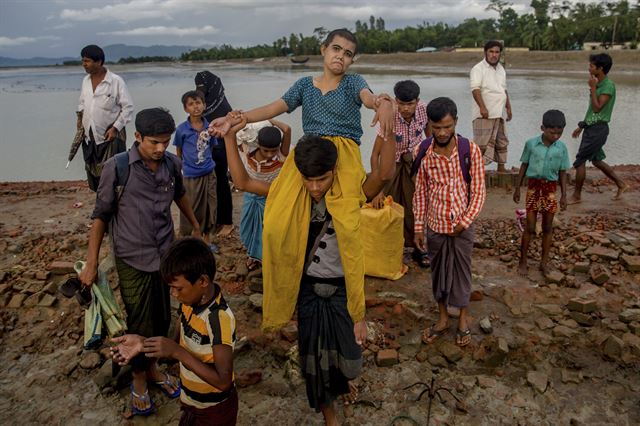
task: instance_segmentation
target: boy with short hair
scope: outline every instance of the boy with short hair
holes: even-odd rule
[[[405,246],[414,248],[412,255],[413,259],[422,267],[429,267],[429,261],[426,253],[415,247],[414,242],[414,220],[412,207],[415,184],[411,175],[411,170],[413,162],[413,151],[425,138],[431,135],[428,124],[426,104],[420,100],[420,87],[413,80],[406,80],[395,83],[394,92],[397,109],[395,114],[394,131],[396,150],[395,158],[396,164],[394,176],[372,203],[375,208],[383,208],[385,195],[390,195],[396,203],[404,207],[404,234]],[[378,125],[378,134],[376,138],[371,158],[371,165],[372,169],[378,165],[381,144],[384,136]]]
[[[589,55],[589,68],[590,78],[588,83],[590,88],[590,99],[588,109],[584,119],[572,133],[572,138],[577,138],[584,131],[576,158],[573,164],[576,170],[576,180],[574,192],[568,204],[576,204],[581,202],[581,192],[586,176],[586,162],[591,161],[593,165],[599,169],[611,180],[615,183],[618,189],[613,198],[615,200],[620,199],[623,193],[628,190],[629,186],[619,178],[610,166],[603,161],[606,157],[603,149],[609,133],[609,128],[608,124],[611,119],[613,109],[616,99],[616,89],[614,84],[607,76],[612,66],[612,59],[607,53]]]
[[[236,425],[238,399],[233,376],[233,350],[236,338],[236,325],[234,315],[222,296],[220,286],[214,282],[216,267],[215,259],[207,244],[196,238],[186,238],[174,242],[162,258],[160,272],[163,279],[168,285],[172,296],[180,302],[179,335],[174,340],[160,336],[147,338],[131,334],[111,339],[119,345],[112,348],[113,359],[121,365],[128,363],[134,356],[143,353],[147,357],[176,359],[180,364],[182,416],[179,424],[184,426],[209,424],[224,425]]]
[[[212,139],[207,130],[209,123],[202,115],[205,107],[204,95],[198,91],[188,91],[182,97],[182,103],[185,111],[188,115],[188,119],[177,127],[173,142],[176,147],[177,156],[183,160],[183,167],[184,185],[193,210],[200,225],[200,230],[206,242],[209,243],[209,234],[215,230],[216,223],[217,201],[215,163],[212,158],[211,145],[217,143],[215,138]],[[185,216],[180,215],[180,234],[184,236],[190,235],[192,231],[190,223]]]
[[[270,119],[271,126],[263,127],[257,133],[257,149],[251,149],[246,144],[240,145],[242,161],[250,177],[259,180],[270,183],[277,177],[289,152],[291,137],[291,128],[286,124],[274,119]],[[250,271],[260,267],[262,259],[262,239],[264,212],[266,197],[261,195],[245,192],[244,194],[240,230],[240,237],[248,252],[247,266]]]
[[[570,164],[566,146],[560,139],[566,123],[564,114],[558,110],[550,110],[544,113],[541,126],[542,134],[527,141],[522,153],[518,184],[514,190],[513,199],[518,204],[520,200],[520,188],[526,175],[528,179],[528,187],[526,199],[526,208],[527,216],[521,244],[521,255],[518,270],[520,275],[526,276],[528,272],[527,255],[531,238],[536,232],[536,220],[539,212],[542,216],[542,252],[540,268],[545,276],[549,272],[548,267],[549,252],[552,241],[552,228],[554,215],[557,211],[558,203],[555,194],[558,180],[560,184],[561,190],[560,209],[565,211],[567,203],[566,194],[567,174]]]

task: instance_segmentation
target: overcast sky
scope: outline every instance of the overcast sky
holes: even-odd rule
[[[119,43],[147,46],[155,44],[201,46],[211,46],[225,43],[240,46],[268,43],[290,33],[312,34],[313,29],[320,26],[330,29],[341,27],[353,28],[356,20],[368,21],[370,15],[383,18],[388,29],[420,24],[424,21],[456,23],[471,17],[481,18],[496,17],[496,13],[484,11],[489,0],[431,0],[419,1],[365,0],[333,1],[285,0],[279,1],[259,0],[0,0],[0,55],[14,58],[77,56],[84,45],[95,43],[102,46]],[[514,9],[519,13],[528,12],[530,0],[512,0]]]

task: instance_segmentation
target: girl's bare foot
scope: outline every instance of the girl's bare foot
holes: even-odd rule
[[[625,183],[623,183],[623,186],[619,187],[614,197],[613,196],[613,200],[618,200],[622,198],[623,193],[630,189],[629,185]]]
[[[235,227],[231,224],[226,224],[221,226],[217,234],[217,236],[222,237],[227,237],[231,234]]]
[[[578,196],[575,194],[568,199],[567,203],[568,205],[572,205],[580,203],[582,201],[580,196]]]

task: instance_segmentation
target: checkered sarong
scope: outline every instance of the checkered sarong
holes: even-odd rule
[[[499,164],[505,164],[507,160],[507,147],[509,143],[505,130],[504,119],[500,118],[491,119],[477,118],[473,120],[473,129],[474,141],[480,148],[486,164],[494,161]]]

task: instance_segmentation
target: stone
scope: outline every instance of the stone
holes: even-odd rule
[[[42,293],[35,293],[25,299],[23,303],[24,308],[25,307],[33,307],[39,304],[40,301],[43,295]]]
[[[625,245],[621,247],[622,252],[623,252],[628,255],[635,256],[639,255],[638,254],[638,251],[634,246],[630,245]]]
[[[440,353],[443,355],[446,360],[452,363],[456,362],[462,358],[463,354],[462,350],[458,346],[451,343],[445,341],[441,345],[439,349]]]
[[[38,306],[45,307],[50,307],[54,306],[57,301],[56,297],[52,295],[44,293],[40,293],[42,296],[39,302],[38,301]]]
[[[486,334],[490,334],[493,332],[493,328],[490,319],[487,317],[483,317],[479,322],[479,326],[482,331]]]
[[[490,377],[480,375],[482,376],[477,376],[476,380],[479,387],[483,388],[492,388],[496,386],[497,382],[495,378]]]
[[[504,254],[506,255],[502,255],[500,258],[501,261],[507,263],[511,262],[513,260],[513,256],[509,254]]]
[[[393,366],[398,363],[398,352],[394,349],[384,349],[377,352],[376,357],[376,364],[381,367]]]
[[[540,305],[536,305],[537,308],[545,314],[550,316],[561,315],[562,313],[562,309],[559,305],[553,304],[544,304]]]
[[[588,248],[585,253],[588,256],[596,256],[604,260],[617,260],[620,254],[619,250],[612,249],[598,245],[596,245]]]
[[[552,332],[552,333],[554,337],[571,338],[573,338],[577,333],[577,331],[563,325],[559,325],[555,327],[554,328]]]
[[[112,373],[113,363],[111,358],[107,358],[107,359],[97,372],[92,374],[92,379],[99,389],[101,390],[110,386],[112,387],[115,383]]]
[[[548,376],[541,372],[533,371],[527,372],[527,380],[528,384],[534,388],[538,393],[542,394],[546,391],[548,384]]]
[[[588,262],[576,262],[571,270],[575,273],[588,273],[589,271],[590,263]]]
[[[424,351],[420,351],[415,355],[415,359],[419,362],[421,363],[426,361],[428,358],[428,352],[423,350]]]
[[[633,273],[638,272],[640,272],[640,256],[622,255],[621,258],[621,263],[625,266],[628,271]]]
[[[609,335],[609,337],[604,341],[602,349],[605,356],[609,358],[614,359],[620,357],[624,344],[623,340],[613,335]]]
[[[619,314],[619,320],[625,323],[638,322],[640,322],[640,309],[635,308],[637,309],[626,309]]]
[[[4,282],[6,278],[8,275],[9,274],[5,271],[0,271],[0,283]]]
[[[15,294],[7,304],[7,308],[20,308],[25,300],[28,296],[26,294],[20,293],[19,294]]]
[[[574,298],[568,301],[567,308],[571,311],[578,312],[586,314],[593,312],[597,310],[597,304],[596,300],[592,299],[584,299]]]
[[[608,281],[610,277],[610,273],[604,266],[598,265],[593,265],[590,269],[590,276],[593,282],[598,285],[601,285]]]
[[[247,370],[241,370],[235,373],[235,382],[238,387],[243,388],[254,385],[258,383],[262,380],[262,369],[249,369]]]
[[[448,363],[447,362],[442,356],[438,355],[433,355],[428,358],[428,362],[434,367],[439,367],[444,368],[448,367]]]
[[[606,236],[614,245],[618,246],[622,246],[628,244],[628,240],[622,236],[613,232],[607,232]]]
[[[494,368],[499,366],[504,363],[508,355],[509,351],[509,347],[505,338],[499,338],[483,342],[481,350],[483,350],[484,354],[483,356],[485,364],[489,367]]]
[[[99,353],[91,351],[84,354],[79,364],[81,368],[86,369],[93,369],[99,366],[101,362],[101,358]]]
[[[50,264],[48,268],[51,273],[55,275],[62,275],[71,273],[75,273],[74,264],[73,262],[61,261],[55,261]]]
[[[538,327],[542,330],[544,330],[552,328],[556,325],[555,324],[552,320],[547,317],[540,317],[535,320],[535,321]]]
[[[235,269],[235,272],[240,279],[243,280],[248,275],[249,271],[247,266],[245,262],[239,262],[239,263]]]
[[[631,352],[636,356],[640,356],[640,337],[634,334],[630,333],[625,333],[622,337],[622,341],[624,342],[625,346],[630,348]]]
[[[256,293],[249,296],[249,301],[253,309],[257,311],[262,311],[263,299],[263,295],[258,293]]]
[[[35,279],[39,280],[44,281],[48,279],[50,275],[50,272],[48,271],[37,271],[35,274]]]
[[[564,319],[559,322],[559,325],[565,326],[569,328],[574,329],[578,328],[579,325],[578,324],[574,319]]]
[[[482,291],[480,290],[475,290],[471,292],[470,297],[470,301],[482,301],[484,297],[484,295]]]
[[[55,295],[57,292],[58,288],[58,284],[52,281],[51,281],[43,288],[43,292],[44,292],[51,295]]]
[[[0,307],[7,307],[8,304],[11,298],[11,294],[10,293],[6,293],[4,294],[0,294]],[[2,333],[0,330],[0,337]]]
[[[545,278],[547,283],[561,284],[565,279],[565,275],[562,272],[555,270],[552,271],[546,274]]]
[[[571,318],[579,324],[579,325],[591,327],[595,324],[595,320],[591,315],[580,312],[571,311],[570,314]]]
[[[294,323],[289,323],[281,329],[280,328],[280,333],[282,337],[286,340],[290,342],[294,342],[297,340],[298,336],[298,328],[296,324]]]
[[[564,384],[569,383],[578,384],[582,382],[583,378],[581,373],[576,371],[566,370],[568,369],[562,369],[561,372],[561,379]]]
[[[628,324],[629,331],[637,335],[640,335],[640,322],[632,322]]]
[[[253,277],[249,280],[249,284],[248,286],[251,292],[256,293],[263,293],[263,280],[261,276],[255,276],[257,277]]]

